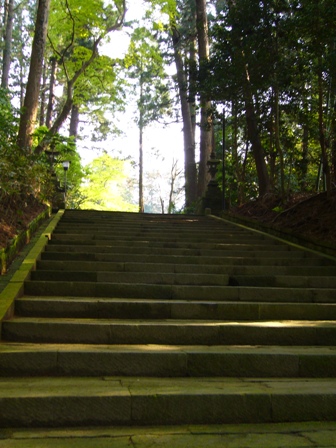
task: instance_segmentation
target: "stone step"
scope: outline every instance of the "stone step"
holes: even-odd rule
[[[232,245],[240,244],[263,246],[288,247],[284,244],[276,243],[271,239],[253,238],[249,236],[230,236],[223,238],[215,237],[209,238],[192,237],[188,234],[177,237],[175,233],[172,236],[159,234],[156,236],[138,235],[131,234],[127,237],[123,232],[122,235],[98,234],[96,231],[94,234],[90,233],[86,235],[78,234],[53,234],[50,244],[68,244],[99,245],[108,243],[109,245],[122,246],[126,245],[144,247],[144,246],[157,247],[192,247],[211,247],[220,248],[229,244]]]
[[[173,285],[151,284],[108,283],[64,281],[26,281],[24,285],[24,291],[27,295],[79,297],[135,298],[190,300],[213,300],[218,301],[237,300],[246,301],[295,302],[334,303],[336,290],[332,288],[293,288],[267,287],[213,286]]]
[[[325,420],[332,421],[336,419],[336,379],[246,379],[210,378],[212,379],[116,377],[112,377],[86,378],[82,377],[68,378],[48,377],[3,379],[0,384],[0,399],[1,409],[6,409],[5,413],[0,413],[0,424],[1,428],[16,427],[41,427],[135,425],[155,425],[233,423],[258,423]]]
[[[16,377],[25,376],[85,376],[89,377],[106,376],[179,377],[225,377],[248,378],[331,378],[335,376],[336,360],[336,347],[294,347],[222,346],[215,346],[207,347],[201,346],[119,345],[51,344],[31,344],[9,343],[5,342],[1,344],[2,349],[0,353],[0,377],[12,376]]]
[[[192,345],[294,345],[311,346],[336,345],[336,321],[267,321],[245,322],[201,320],[152,320],[90,319],[22,318],[18,317],[2,323],[2,329],[3,339],[7,341],[45,343],[65,343],[72,344],[76,343],[95,344],[139,344]]]
[[[180,273],[160,273],[150,272],[151,273],[142,272],[138,273],[134,272],[130,273],[126,272],[108,272],[66,271],[43,271],[39,270],[31,273],[31,281],[53,281],[76,282],[120,283],[137,284],[181,285],[224,286],[229,285],[229,276],[227,275]]]
[[[310,266],[335,266],[336,263],[322,257],[312,257],[306,258],[302,252],[296,252],[294,257],[292,251],[290,259],[287,254],[275,253],[274,256],[256,258],[252,252],[245,252],[244,256],[237,256],[213,257],[205,256],[201,257],[177,255],[164,255],[124,254],[115,254],[91,252],[73,252],[69,253],[64,250],[60,251],[54,251],[54,247],[47,246],[46,251],[41,254],[41,260],[88,261],[95,262],[118,262],[159,263],[201,265],[226,265],[239,266],[243,265],[250,266]]]
[[[64,297],[32,297],[26,296],[16,300],[15,311],[17,315],[28,317],[88,318],[155,319],[193,319],[222,320],[250,321],[263,320],[336,320],[336,305],[332,303],[293,303],[247,302],[230,302],[166,300],[132,299],[107,299],[87,297],[71,297],[71,301]]]
[[[225,248],[204,249],[200,248],[188,249],[153,247],[135,247],[121,246],[115,247],[112,245],[103,244],[99,245],[65,245],[48,244],[45,251],[72,253],[70,252],[87,253],[105,253],[122,255],[126,254],[132,255],[141,255],[180,256],[203,257],[219,257],[223,258],[228,257],[266,258],[303,258],[307,255],[301,251],[290,250],[286,247],[280,247],[276,250],[271,250],[266,246],[256,248],[249,245],[229,245]]]
[[[50,246],[65,246],[70,248],[74,246],[79,246],[112,247],[118,249],[121,253],[125,251],[125,248],[127,253],[130,249],[139,253],[148,253],[148,250],[153,251],[164,249],[183,250],[189,249],[198,251],[199,250],[227,251],[228,250],[244,250],[248,251],[253,250],[260,251],[264,250],[271,251],[282,251],[286,252],[291,249],[284,245],[271,245],[247,243],[240,242],[220,243],[188,242],[176,242],[140,241],[136,241],[130,242],[120,241],[117,243],[111,240],[71,240],[55,241],[54,239],[50,241]]]
[[[312,288],[336,288],[336,277],[318,276],[313,277],[309,276],[269,275],[242,275],[230,276],[225,274],[175,273],[149,272],[116,272],[102,271],[98,272],[92,271],[61,271],[40,270],[32,272],[31,281],[49,281],[82,282],[114,283],[176,285],[228,286],[226,285],[237,286],[269,287]]]
[[[52,260],[41,260],[37,262],[37,270],[50,271],[83,271],[88,272],[92,271],[99,272],[103,271],[108,272],[148,272],[183,273],[229,275],[233,276],[248,275],[258,276],[259,275],[282,275],[315,276],[336,276],[336,267],[332,266],[273,266],[268,264],[259,266],[251,265],[236,266],[228,264],[224,265],[188,264],[164,263],[123,262],[95,262],[80,260],[76,261]]]

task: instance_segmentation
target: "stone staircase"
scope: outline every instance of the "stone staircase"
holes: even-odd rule
[[[0,348],[0,427],[72,427],[77,426],[257,423],[336,420],[336,260],[295,246],[228,222],[210,217],[178,215],[156,215],[69,210],[65,212],[29,280],[25,282],[24,295],[15,301],[15,317],[3,322]]]

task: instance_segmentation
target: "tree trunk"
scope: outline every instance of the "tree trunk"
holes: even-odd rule
[[[187,81],[185,74],[183,61],[179,47],[179,42],[180,36],[174,24],[171,28],[175,62],[177,71],[177,78],[181,107],[181,111],[183,123],[184,155],[185,196],[185,206],[188,207],[195,203],[197,196],[197,173],[195,159],[195,145],[194,130],[192,121],[191,108],[189,102],[188,102]]]
[[[32,134],[37,116],[38,104],[44,56],[47,32],[48,17],[49,15],[50,0],[39,0],[35,28],[30,65],[29,73],[24,104],[24,109],[20,121],[17,143],[22,150],[31,150],[31,134]]]
[[[319,56],[318,65],[319,65],[318,70],[318,110],[319,132],[319,136],[321,151],[321,157],[323,166],[323,170],[324,180],[326,188],[327,194],[329,196],[331,189],[331,184],[330,167],[326,147],[325,131],[323,111],[323,90],[322,67],[322,58],[323,57]]]
[[[250,76],[243,47],[240,37],[240,33],[237,29],[236,24],[232,22],[232,32],[233,40],[236,50],[236,55],[239,73],[242,77],[242,84],[245,107],[247,127],[247,135],[252,147],[257,172],[259,187],[259,196],[262,197],[270,190],[270,181],[265,160],[264,153],[259,134],[255,109],[253,98]],[[231,13],[233,12],[236,6],[234,0],[228,0],[228,5]]]
[[[69,135],[74,137],[76,139],[78,135],[79,119],[79,108],[77,105],[73,105],[72,107],[71,114],[69,131]]]
[[[200,156],[197,193],[199,198],[205,194],[210,177],[208,172],[207,161],[209,160],[212,149],[212,124],[211,103],[207,97],[202,93],[200,96],[201,109],[200,132]],[[200,70],[201,76],[205,66],[209,59],[208,26],[206,7],[206,0],[196,0],[196,23],[198,43],[198,49]]]
[[[9,74],[11,61],[12,39],[13,26],[14,10],[14,0],[7,0],[4,5],[4,27],[5,25],[4,40],[3,56],[2,67],[2,74],[1,87],[7,90],[9,83]]]
[[[144,214],[144,209],[143,186],[143,139],[144,123],[143,100],[143,84],[142,73],[140,76],[140,101],[139,114],[140,112],[139,121],[139,212]]]
[[[51,69],[49,85],[49,94],[47,110],[46,119],[46,125],[48,129],[51,127],[51,123],[53,110],[54,96],[55,77],[57,62],[55,57],[51,58]]]
[[[41,91],[40,105],[39,120],[39,125],[41,126],[45,125],[45,119],[46,99],[46,93],[47,77],[47,73],[46,75],[47,70],[46,66],[44,63],[43,68],[42,80]]]

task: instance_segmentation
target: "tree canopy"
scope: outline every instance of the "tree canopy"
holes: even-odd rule
[[[127,8],[133,7],[124,0],[23,0],[4,0],[1,5],[3,16],[1,27],[0,158],[0,196],[10,201],[13,195],[20,197],[24,191],[48,201],[62,186],[62,160],[72,159],[69,177],[75,206],[89,206],[83,195],[96,202],[85,186],[96,182],[99,189],[110,188],[108,181],[99,183],[99,176],[93,176],[97,166],[82,167],[77,148],[82,128],[95,141],[105,142],[118,132],[116,114],[125,112],[130,104],[134,105],[139,134],[139,208],[144,211],[144,193],[143,157],[148,149],[144,147],[142,135],[151,123],[166,125],[170,121],[180,121],[185,143],[180,150],[184,163],[185,203],[189,211],[198,205],[208,181],[207,162],[211,154],[225,162],[225,166],[217,175],[229,204],[240,204],[272,193],[283,198],[295,192],[331,191],[336,185],[336,8],[334,0],[267,0],[260,2],[245,0],[187,0],[149,0],[136,2],[138,17],[128,21]],[[101,50],[120,29],[129,36],[130,45],[125,55],[114,57]],[[122,174],[124,163],[115,163],[115,169],[110,168],[110,174],[117,179],[118,169]],[[94,163],[110,163],[105,155]],[[119,160],[129,157],[126,152]]]

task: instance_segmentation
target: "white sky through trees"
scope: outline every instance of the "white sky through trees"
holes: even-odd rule
[[[174,161],[178,161],[178,167],[183,171],[184,161],[182,123],[174,123],[166,125],[159,123],[153,123],[145,128],[143,148],[144,152],[144,178],[148,172],[151,177],[153,172],[157,173],[157,181],[164,197],[166,197],[170,187],[167,180]],[[130,100],[125,112],[116,114],[114,125],[122,131],[122,136],[112,135],[104,142],[91,142],[89,134],[78,142],[78,149],[84,165],[89,163],[94,159],[98,157],[105,151],[113,157],[125,158],[130,156],[137,164],[139,155],[139,130],[134,120],[137,113],[136,100]],[[109,37],[109,41],[100,47],[99,52],[112,58],[122,58],[127,51],[130,40],[128,33],[124,30],[112,32]],[[133,0],[128,2],[127,8],[126,21],[139,20],[144,12],[144,3],[140,0]],[[169,75],[176,68],[174,66],[169,68]],[[183,197],[178,206],[183,206]]]

